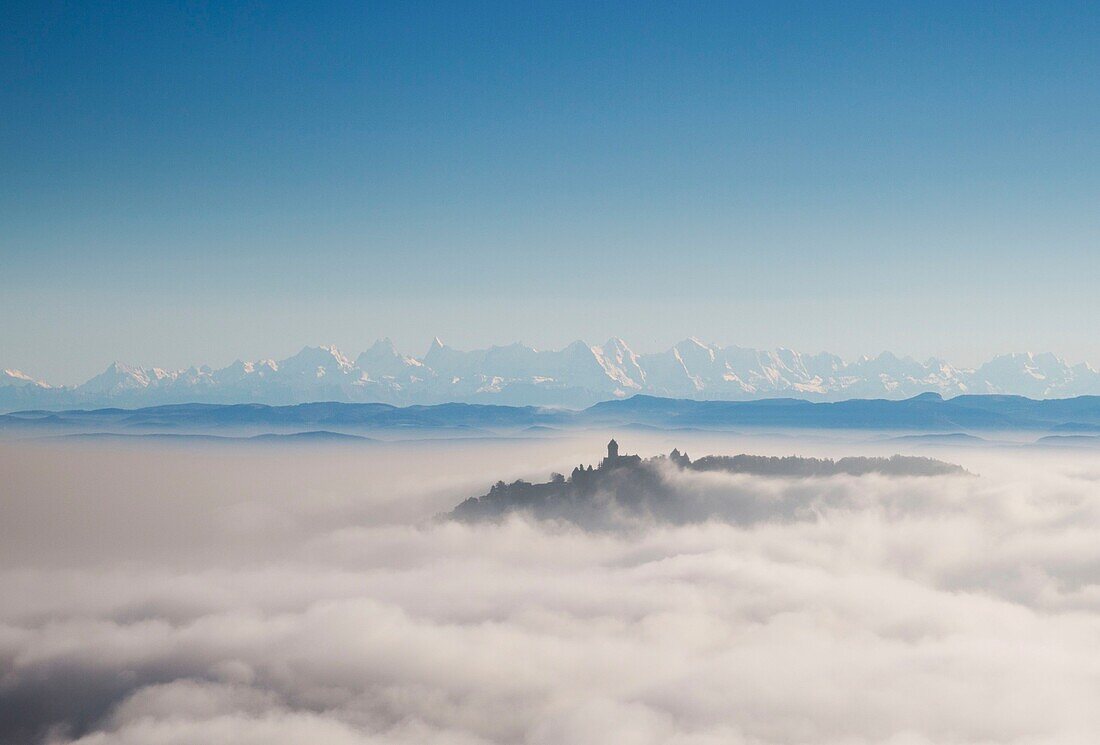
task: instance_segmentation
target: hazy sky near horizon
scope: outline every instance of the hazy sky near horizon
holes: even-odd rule
[[[620,335],[642,352],[661,348],[692,334],[716,343],[832,351],[849,357],[886,350],[971,364],[998,352],[1032,350],[1100,363],[1100,344],[1088,321],[1100,315],[1100,9],[1089,3],[681,3],[430,4],[66,3],[11,2],[0,11],[0,362],[61,383],[79,382],[116,360],[173,367],[290,354],[305,344],[332,343],[357,351],[384,335],[420,355],[435,334],[459,348],[521,340],[544,348]]]

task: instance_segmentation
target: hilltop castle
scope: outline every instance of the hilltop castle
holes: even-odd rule
[[[603,470],[616,467],[630,466],[638,464],[642,461],[641,457],[637,455],[620,455],[618,443],[615,439],[611,439],[607,445],[607,456],[600,464],[599,469]]]
[[[511,511],[530,510],[536,517],[565,520],[592,525],[608,524],[621,511],[638,515],[657,514],[674,521],[703,520],[722,513],[718,504],[691,503],[692,494],[678,491],[682,480],[668,477],[675,471],[714,472],[776,478],[820,478],[838,475],[860,476],[873,473],[889,476],[919,476],[966,475],[966,471],[959,466],[930,459],[896,455],[890,458],[848,457],[837,461],[793,456],[779,457],[747,455],[702,457],[694,461],[679,449],[643,460],[639,455],[620,455],[618,443],[613,439],[607,445],[607,454],[598,467],[580,465],[566,478],[562,473],[553,473],[549,482],[535,483],[519,480],[512,483],[496,482],[484,496],[468,498],[453,509],[449,517],[461,520],[496,519]],[[734,502],[747,498],[738,491],[728,496]],[[753,510],[742,513],[734,510],[740,519]],[[694,512],[681,509],[686,503]]]

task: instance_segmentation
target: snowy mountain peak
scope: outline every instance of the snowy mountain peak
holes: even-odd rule
[[[368,354],[378,354],[397,355],[399,354],[391,338],[385,337],[375,341],[373,345],[367,350],[360,355]]]
[[[355,367],[359,369],[365,374],[367,379],[376,379],[388,377],[398,377],[410,375],[414,371],[424,367],[422,362],[411,357],[402,355],[388,337],[377,341],[368,349],[359,355],[355,362]]]
[[[688,360],[699,362],[700,361],[706,364],[715,362],[716,357],[715,350],[710,347],[696,337],[690,337],[677,344],[674,348],[687,365]]]
[[[28,386],[46,389],[51,388],[48,384],[42,381],[36,379],[17,369],[12,369],[6,368],[0,371],[0,386],[21,387]]]
[[[77,388],[86,394],[111,395],[133,390],[148,388],[154,378],[148,371],[116,361],[109,365],[104,372],[94,377]]]
[[[933,357],[924,363],[888,352],[847,362],[830,353],[805,354],[786,348],[768,350],[712,345],[692,336],[663,352],[636,354],[623,340],[615,336],[599,347],[578,340],[559,350],[541,350],[519,343],[469,351],[455,350],[436,338],[421,359],[402,354],[389,338],[379,339],[352,362],[335,346],[306,347],[286,360],[237,361],[221,369],[197,366],[182,370],[136,367],[117,362],[79,387],[52,388],[10,367],[0,374],[0,409],[146,405],[191,402],[256,402],[282,404],[316,401],[374,401],[398,404],[457,402],[578,406],[640,393],[677,398],[741,400],[782,396],[824,401],[858,398],[906,398],[927,392],[948,397],[968,393],[1007,393],[1039,398],[1100,394],[1100,372],[1086,363],[1070,365],[1052,353],[999,355],[975,369],[958,368]]]
[[[619,384],[620,388],[616,391],[617,395],[643,390],[646,378],[646,374],[639,364],[637,356],[620,337],[612,337],[601,347],[594,347],[592,351],[608,377]]]
[[[305,347],[297,354],[279,364],[281,368],[311,367],[315,366],[328,367],[334,367],[338,369],[346,369],[352,367],[351,363],[340,351],[336,346]]]

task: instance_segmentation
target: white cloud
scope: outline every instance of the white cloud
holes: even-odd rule
[[[820,508],[794,519],[650,526],[618,534],[512,520],[499,525],[472,526],[374,518],[386,484],[370,477],[371,461],[344,464],[349,478],[372,481],[370,494],[321,499],[306,510],[295,502],[296,481],[248,495],[268,518],[221,532],[208,521],[212,506],[231,506],[235,498],[211,477],[154,491],[164,504],[111,515],[132,530],[161,529],[169,513],[195,549],[145,550],[154,542],[123,540],[116,550],[88,538],[63,562],[50,551],[51,540],[74,530],[58,509],[55,526],[34,511],[94,497],[93,488],[54,491],[44,473],[19,465],[20,494],[4,496],[3,511],[17,521],[35,520],[43,546],[0,570],[0,738],[25,742],[29,725],[56,743],[111,745],[178,743],[548,743],[940,744],[1089,742],[1100,729],[1100,660],[1100,484],[1085,463],[1060,457],[1031,462],[985,454],[965,464],[983,475],[974,479],[847,478],[812,481],[707,478],[688,485],[715,500],[734,493],[780,504],[810,498]],[[138,502],[153,480],[194,456],[163,450],[142,455],[143,472],[103,483],[113,505]],[[457,459],[423,467],[434,485],[446,468],[467,488],[495,451],[483,445],[468,473]],[[73,456],[66,468],[89,475],[129,462],[127,453]],[[229,484],[258,464],[221,462],[217,465]],[[305,454],[293,467],[307,476],[333,463]],[[435,502],[420,504],[420,517],[433,514]]]

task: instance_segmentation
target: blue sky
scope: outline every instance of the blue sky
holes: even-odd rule
[[[336,343],[355,352],[382,335],[419,354],[436,334],[460,348],[518,340],[546,347],[620,334],[640,350],[658,349],[691,334],[719,343],[835,351],[846,356],[889,350],[971,363],[994,353],[1030,349],[1100,363],[1100,46],[1100,9],[1087,3],[544,3],[278,3],[12,3],[0,7],[0,362],[61,382],[80,381],[115,360],[172,366],[289,354],[306,343]]]

